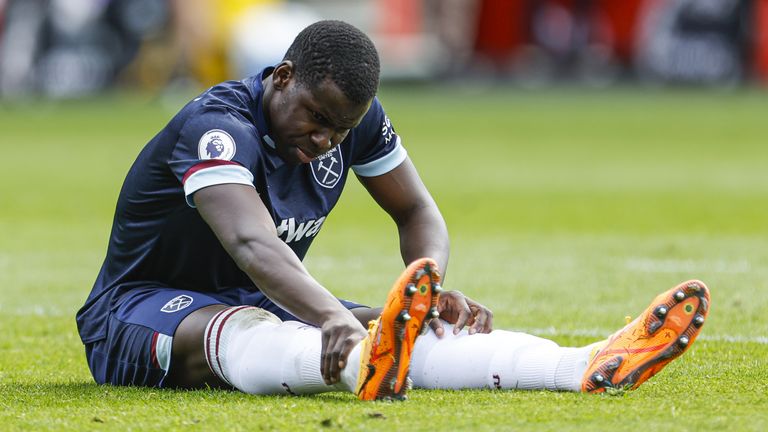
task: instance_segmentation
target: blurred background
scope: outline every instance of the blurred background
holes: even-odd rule
[[[278,62],[296,34],[309,23],[326,18],[342,19],[363,29],[379,47],[384,72],[379,97],[447,222],[451,238],[451,261],[446,288],[461,290],[493,309],[495,326],[550,337],[565,346],[586,345],[613,332],[660,291],[686,279],[701,278],[712,288],[713,309],[697,347],[625,402],[633,415],[669,428],[669,418],[657,409],[671,410],[676,424],[687,430],[768,430],[768,415],[757,409],[768,394],[768,223],[768,0],[0,0],[0,336],[0,425],[6,429],[93,429],[98,418],[114,429],[178,429],[194,410],[203,427],[238,429],[251,414],[267,429],[290,429],[278,416],[264,424],[264,409],[219,410],[239,396],[232,394],[200,399],[192,392],[166,393],[93,386],[74,321],[103,260],[120,186],[141,148],[193,95],[222,80],[241,78]],[[310,273],[340,297],[372,305],[381,303],[392,279],[402,270],[396,228],[357,181],[350,181],[305,261]],[[626,429],[614,403],[553,393],[532,396],[511,392],[499,397],[500,405],[478,404],[485,418],[507,425],[511,406],[522,428],[563,431],[560,421],[599,422],[600,429]],[[437,413],[450,424],[466,425],[466,396],[452,392]],[[286,412],[298,418],[310,411],[302,401]],[[186,409],[157,411],[167,400]],[[400,421],[394,411],[386,411],[389,426]],[[292,429],[317,429],[317,420]],[[487,401],[485,393],[473,393],[469,399]]]
[[[32,95],[53,98],[78,98],[119,86],[154,91],[182,87],[206,87],[223,80],[241,78],[279,61],[293,38],[306,25],[320,19],[339,19],[352,23],[370,35],[380,50],[384,81],[459,81],[506,82],[525,88],[537,88],[560,82],[596,88],[629,83],[730,87],[768,84],[768,0],[291,0],[0,0],[0,98],[7,100]]]

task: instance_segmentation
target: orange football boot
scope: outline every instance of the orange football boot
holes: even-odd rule
[[[403,400],[410,385],[407,376],[412,352],[416,338],[425,331],[428,322],[440,315],[436,307],[438,295],[442,290],[440,286],[440,277],[435,261],[429,258],[422,258],[411,263],[391,288],[383,310],[379,318],[369,323],[369,335],[363,342],[357,388],[355,392],[361,400],[397,399]]]
[[[670,362],[684,353],[697,337],[707,317],[710,301],[709,290],[702,281],[692,280],[683,283],[657,296],[640,316],[606,340],[592,359],[582,379],[582,391],[594,393],[604,392],[607,388],[634,389],[660,371]]]

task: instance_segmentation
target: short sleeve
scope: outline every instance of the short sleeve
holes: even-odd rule
[[[351,168],[358,175],[362,177],[372,177],[384,174],[399,166],[407,157],[407,153],[393,127],[390,120],[386,115],[383,108],[377,98],[375,98],[368,112],[361,123],[355,130],[355,147]]]
[[[193,114],[186,120],[179,133],[178,140],[172,151],[168,164],[173,173],[183,185],[187,203],[194,208],[192,196],[196,191],[209,186],[234,183],[253,186],[254,175],[252,171],[261,157],[261,147],[254,127],[239,115],[223,108],[206,108],[201,111]]]

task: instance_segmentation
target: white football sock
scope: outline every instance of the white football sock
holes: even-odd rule
[[[564,348],[549,340],[522,333],[497,330],[490,333],[469,335],[465,329],[457,335],[453,335],[453,326],[443,322],[445,331],[443,338],[438,338],[432,330],[417,339],[411,359],[410,376],[416,387],[438,389],[484,388],[511,389],[542,389],[580,391],[582,375],[586,370],[593,345],[579,348]]]
[[[215,374],[239,390],[253,394],[308,394],[340,390],[353,391],[356,385],[360,358],[361,344],[354,348],[347,361],[347,365],[342,371],[340,382],[330,386],[325,384],[320,372],[321,354],[321,332],[318,328],[293,321],[282,322],[274,315],[262,309],[250,306],[241,306],[224,309],[213,318],[206,329],[205,348],[209,365]]]

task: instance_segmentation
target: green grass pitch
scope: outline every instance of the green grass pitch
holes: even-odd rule
[[[113,96],[82,102],[53,103],[31,102],[0,105],[0,415],[0,430],[52,429],[103,430],[583,430],[768,430],[768,98],[760,91],[715,92],[627,90],[594,93],[567,89],[530,93],[506,89],[457,89],[383,88],[381,98],[413,160],[444,213],[452,237],[452,255],[445,288],[459,289],[494,309],[496,328],[513,329],[548,337],[565,346],[591,343],[623,325],[625,315],[637,315],[658,292],[690,277],[705,280],[712,290],[712,309],[702,335],[689,352],[637,391],[609,397],[542,391],[413,391],[407,403],[358,403],[351,395],[338,393],[307,397],[255,397],[227,391],[179,391],[96,386],[90,378],[73,318],[87,294],[103,258],[115,201],[123,176],[139,150],[185,101],[160,102]],[[338,296],[379,305],[400,269],[395,228],[353,179],[335,211],[330,216],[305,262],[312,273]]]

